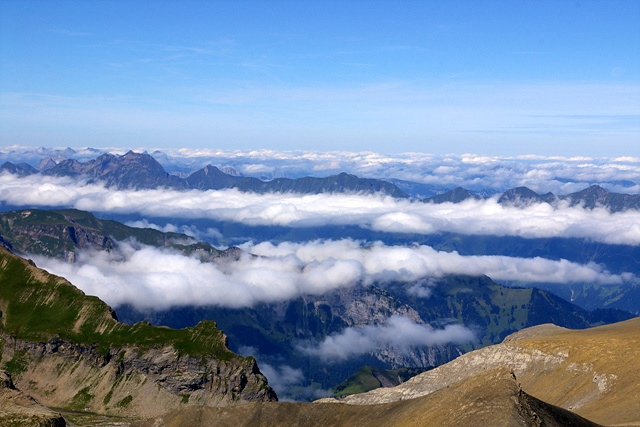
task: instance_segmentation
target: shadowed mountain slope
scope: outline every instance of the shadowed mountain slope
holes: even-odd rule
[[[435,203],[459,203],[465,200],[470,199],[479,199],[480,197],[473,194],[470,191],[460,187],[456,187],[456,188],[452,190],[445,193],[433,196],[424,201]]]
[[[73,209],[51,210],[26,209],[0,213],[0,243],[18,252],[60,258],[73,261],[76,252],[80,250],[114,250],[119,241],[134,239],[140,243],[157,247],[171,247],[187,254],[196,254],[203,260],[211,260],[227,256],[232,256],[238,248],[231,248],[225,251],[218,250],[209,244],[196,241],[187,235],[169,232],[163,232],[149,228],[130,227],[116,221],[99,219],[89,212]]]
[[[0,172],[8,172],[15,175],[22,177],[34,174],[38,172],[35,168],[26,163],[20,163],[16,164],[9,162],[4,162],[0,167]]]

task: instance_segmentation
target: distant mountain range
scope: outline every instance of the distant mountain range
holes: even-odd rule
[[[541,195],[526,187],[519,187],[505,191],[498,199],[498,203],[505,206],[524,207],[539,203],[547,203],[557,207],[562,202],[568,203],[569,206],[581,206],[590,209],[602,206],[612,212],[640,209],[640,194],[628,194],[612,193],[597,185],[593,185],[583,190],[563,196],[557,196],[550,192]],[[426,202],[439,203],[460,203],[469,199],[481,199],[481,197],[463,188],[458,187],[450,191],[425,199]]]
[[[255,178],[226,173],[214,166],[208,165],[184,178],[169,174],[151,155],[129,152],[122,156],[104,154],[93,160],[83,163],[73,159],[64,160],[42,172],[46,176],[71,176],[83,178],[90,182],[101,182],[108,186],[123,189],[152,189],[156,188],[212,190],[235,188],[244,192],[266,193],[275,192],[309,194],[330,193],[383,193],[396,198],[408,198],[408,195],[391,183],[381,180],[361,178],[346,173],[322,178],[307,177],[298,179],[278,178],[271,181],[263,181]],[[38,173],[36,169],[24,163],[16,165],[6,161],[0,168],[0,171],[5,171],[22,176]]]
[[[38,173],[51,176],[70,176],[83,178],[90,182],[101,182],[108,186],[120,189],[144,189],[167,188],[181,190],[195,189],[200,190],[217,190],[234,188],[244,192],[265,193],[273,192],[307,194],[334,193],[381,193],[397,198],[409,198],[408,192],[415,195],[434,193],[433,186],[400,180],[385,180],[362,178],[346,173],[321,178],[307,177],[293,179],[285,178],[277,178],[270,181],[264,181],[257,178],[241,176],[236,172],[228,169],[224,171],[212,165],[208,165],[190,174],[184,178],[167,173],[160,163],[149,154],[130,151],[124,155],[118,156],[103,154],[93,160],[83,162],[73,159],[66,159],[56,163],[50,158],[49,164],[41,166],[41,172],[26,163],[15,164],[6,162],[0,166],[0,172],[5,171],[22,177]],[[598,207],[603,207],[615,212],[640,209],[640,194],[623,194],[610,192],[600,186],[594,185],[581,191],[562,196],[558,196],[551,193],[539,194],[526,187],[518,187],[505,191],[498,199],[499,204],[520,207],[525,207],[535,203],[548,203],[555,206],[562,202],[591,209]],[[483,197],[461,187],[457,187],[447,192],[420,199],[426,202],[435,203],[459,203],[469,199],[482,199]]]

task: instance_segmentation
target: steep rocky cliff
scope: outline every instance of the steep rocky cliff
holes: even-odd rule
[[[257,401],[277,400],[275,394],[259,371],[253,358],[240,357],[228,349],[226,336],[211,322],[200,322],[197,326],[180,330],[150,326],[146,321],[131,326],[118,322],[113,311],[98,298],[87,296],[65,280],[37,268],[31,263],[0,247],[0,338],[2,367],[12,374],[16,386],[45,405],[75,410],[86,410],[99,413],[133,416],[150,416],[187,404],[225,406]]]

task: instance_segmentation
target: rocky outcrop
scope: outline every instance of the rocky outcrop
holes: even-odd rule
[[[5,426],[38,427],[63,427],[67,426],[66,420],[62,416],[62,415],[43,406],[34,399],[16,388],[13,383],[11,376],[5,371],[0,371],[0,425]]]
[[[16,376],[16,382],[19,387],[47,406],[121,416],[154,416],[169,409],[187,405],[226,406],[258,401],[276,400],[276,396],[260,373],[254,358],[237,358],[227,361],[214,358],[200,358],[182,354],[170,345],[142,351],[139,347],[127,346],[120,348],[110,348],[106,354],[98,354],[95,346],[83,345],[57,340],[49,342],[33,342],[15,339],[4,335],[3,361],[21,364]]]

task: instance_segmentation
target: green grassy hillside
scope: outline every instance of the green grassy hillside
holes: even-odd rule
[[[430,368],[403,368],[392,370],[378,368],[370,366],[363,366],[351,376],[343,382],[332,389],[335,396],[344,396],[354,394],[363,393],[381,387],[391,387],[400,384],[408,379],[429,369]]]

